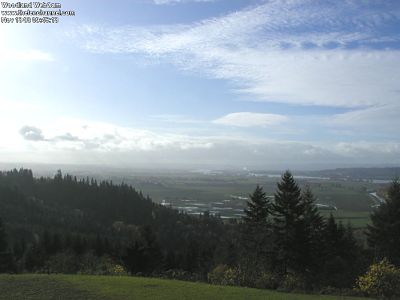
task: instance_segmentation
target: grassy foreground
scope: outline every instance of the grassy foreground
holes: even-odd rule
[[[361,299],[361,298],[326,296],[291,294],[282,293],[271,291],[246,288],[220,286],[208,285],[208,284],[149,278],[129,277],[121,277],[70,275],[0,275],[0,299],[14,300],[19,299],[35,299],[39,300],[56,299],[60,300],[67,299],[75,300],[84,299],[93,300],[97,299],[101,300],[116,299],[120,300],[141,299],[161,299],[165,300],[172,299],[186,299],[190,300],[203,299],[233,300],[238,299],[291,300],[322,299]]]

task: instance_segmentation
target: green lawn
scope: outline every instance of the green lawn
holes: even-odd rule
[[[198,299],[233,300],[252,299],[275,300],[338,299],[363,299],[361,298],[307,295],[281,293],[272,291],[233,287],[208,285],[208,284],[149,278],[127,277],[90,276],[78,275],[0,275],[0,299],[5,299],[9,300],[18,299],[35,299],[39,300],[56,299],[60,300],[67,299],[75,300],[84,299],[97,299],[101,300],[116,299],[120,300],[141,299],[163,300],[174,299],[186,299],[194,300]]]

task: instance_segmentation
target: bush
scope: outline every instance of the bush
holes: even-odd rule
[[[52,273],[71,274],[75,274],[78,272],[79,268],[79,263],[77,258],[74,254],[67,252],[62,252],[52,256],[45,262],[43,268],[39,269],[39,273]]]
[[[42,269],[38,270],[41,272],[46,273],[81,274],[92,275],[114,275],[118,276],[123,275],[128,275],[128,272],[119,264],[115,262],[110,258],[106,256],[98,257],[89,252],[84,255],[80,256],[70,253],[66,252],[64,253],[59,253],[50,257],[45,263]]]
[[[82,274],[93,275],[106,275],[119,276],[128,275],[128,273],[123,266],[115,262],[114,260],[107,256],[98,257],[90,253],[88,253],[81,257],[81,267],[78,273]]]
[[[169,270],[159,273],[152,273],[152,277],[157,277],[167,279],[173,279],[187,281],[200,281],[201,279],[199,274],[193,273],[180,269],[169,269]]]
[[[218,265],[218,266],[214,268],[211,272],[208,273],[208,281],[213,284],[224,285],[236,285],[238,276],[238,272],[236,270],[225,265]]]
[[[357,281],[357,288],[364,293],[369,296],[381,298],[386,299],[396,298],[400,297],[400,269],[389,263],[389,262],[385,257],[380,263],[372,264],[366,274],[359,277]]]
[[[262,289],[276,289],[279,285],[279,277],[275,274],[267,272],[262,272],[257,278],[254,283],[254,287]]]
[[[321,288],[319,292],[322,295],[332,295],[339,296],[344,297],[342,296],[355,297],[361,297],[365,295],[358,289],[340,288],[338,288],[330,286],[326,286],[322,288]]]
[[[302,292],[306,290],[306,286],[305,281],[302,277],[295,274],[289,274],[291,273],[284,275],[281,285],[279,285],[278,290],[286,292],[291,292],[293,291]]]

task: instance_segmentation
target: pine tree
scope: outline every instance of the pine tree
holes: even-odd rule
[[[6,236],[5,230],[2,219],[0,217],[0,252],[3,252],[7,250],[7,245],[8,247]]]
[[[379,258],[386,257],[393,263],[400,266],[400,189],[400,182],[398,177],[391,184],[389,188],[386,201],[380,205],[378,209],[371,214],[371,218],[372,224],[368,226],[368,233],[367,231],[369,245],[375,250],[375,255]]]
[[[275,194],[275,202],[272,207],[272,212],[274,216],[273,220],[275,244],[276,248],[276,262],[278,265],[279,271],[285,274],[291,271],[298,272],[302,272],[304,268],[301,263],[304,252],[303,244],[306,237],[304,216],[305,218],[305,205],[301,197],[301,191],[289,170],[282,175],[281,181],[277,185],[278,188]]]
[[[95,250],[95,254],[98,256],[102,256],[104,253],[104,244],[102,239],[99,234],[96,237],[94,248]]]
[[[247,201],[247,207],[244,211],[246,215],[242,218],[247,225],[252,226],[266,225],[268,222],[268,218],[270,210],[270,203],[262,187],[261,188],[258,184],[253,193],[249,197],[251,201]]]
[[[360,259],[361,253],[353,235],[353,230],[350,224],[345,228],[341,222],[337,223],[336,222],[332,214],[331,214],[327,221],[322,242],[324,245],[323,264],[321,264],[321,280],[325,286],[332,286],[340,288],[349,287],[354,283],[354,280],[358,274],[360,266]]]
[[[242,246],[244,250],[242,257],[242,268],[247,269],[247,275],[256,275],[256,273],[266,269],[272,252],[271,233],[271,224],[269,219],[271,203],[262,188],[258,184],[253,193],[249,196],[250,200],[247,203],[247,207],[244,211],[245,213],[242,234]]]
[[[7,237],[5,231],[5,230],[2,219],[0,217],[0,273],[8,272],[12,272],[15,271],[15,265],[14,258],[12,254],[9,250],[8,248]]]
[[[321,261],[322,263],[323,245],[322,240],[324,235],[325,223],[323,217],[321,216],[315,203],[316,199],[310,187],[306,186],[305,190],[303,191],[301,200],[304,205],[304,244],[303,265],[305,265],[307,270],[306,270],[310,275],[315,274],[320,267]]]

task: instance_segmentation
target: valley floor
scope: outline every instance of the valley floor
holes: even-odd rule
[[[192,300],[209,299],[221,300],[225,299],[233,300],[238,299],[289,300],[324,299],[328,300],[339,299],[364,299],[360,298],[327,296],[293,294],[281,293],[273,291],[235,287],[219,286],[200,283],[186,282],[182,281],[135,277],[121,277],[73,275],[0,275],[0,300],[17,300],[21,299],[28,300],[46,300],[51,299],[64,300],[69,299],[77,300],[81,299],[90,300],[107,300],[116,299],[120,300],[147,299],[155,300],[182,299]]]

